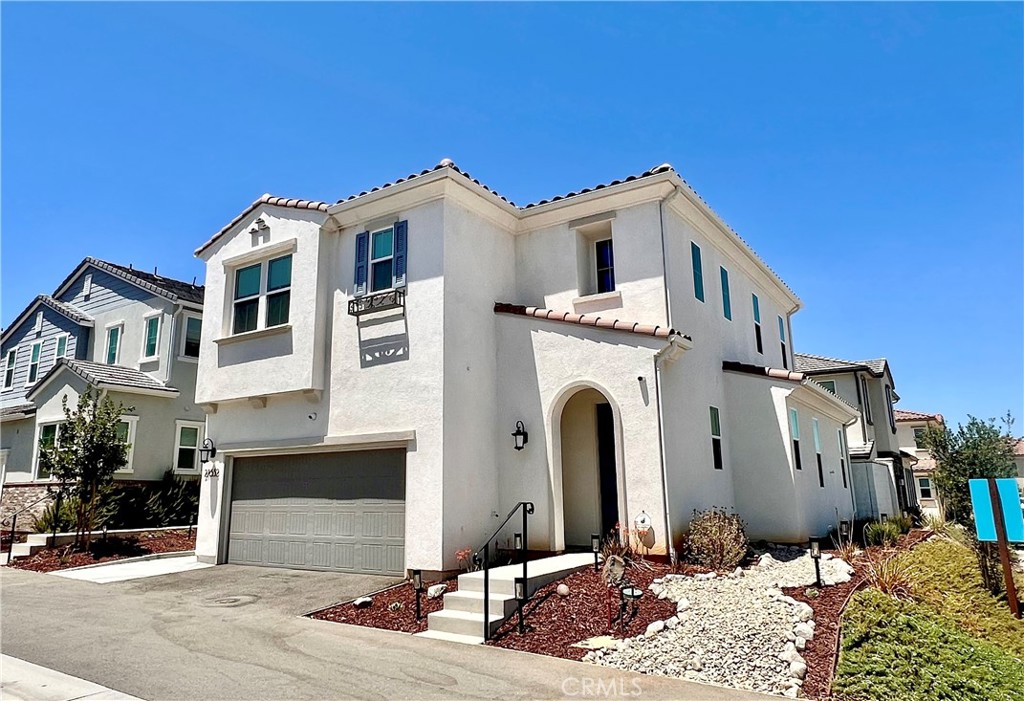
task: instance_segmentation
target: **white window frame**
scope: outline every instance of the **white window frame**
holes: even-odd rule
[[[156,311],[146,314],[143,318],[143,330],[140,357],[142,361],[147,362],[160,359],[160,348],[163,329],[163,311]],[[157,321],[157,330],[154,354],[150,355],[146,354],[148,337],[148,329],[150,321],[154,319]]]
[[[105,325],[104,343],[102,351],[103,364],[114,365],[119,365],[121,359],[124,336],[124,321],[118,321]],[[109,362],[110,332],[115,329],[118,329],[118,339],[113,363]]]
[[[915,480],[917,488],[918,498],[931,500],[935,499],[935,488],[933,479],[929,477],[919,477]],[[929,486],[928,487],[930,495],[924,497],[921,484],[922,480],[926,480]]]
[[[873,425],[873,418],[870,403],[870,398],[868,384],[866,379],[862,374],[859,379],[863,402],[864,416],[868,425]]]
[[[33,481],[47,481],[55,479],[52,474],[45,478],[40,477],[40,470],[41,448],[40,444],[42,432],[44,427],[52,425],[57,427],[55,435],[55,445],[57,445],[59,438],[60,426],[67,422],[63,420],[57,421],[46,421],[38,423],[36,427],[33,454]]]
[[[5,355],[3,373],[4,371],[3,389],[6,390],[13,388],[14,384],[14,377],[16,372],[17,358],[19,348],[8,349]],[[10,382],[7,381],[7,375],[10,371]]]
[[[394,265],[395,253],[395,225],[393,224],[374,231],[371,231],[369,235],[367,261],[367,286],[368,294],[378,294],[388,292],[395,289],[395,269]],[[377,290],[373,288],[374,279],[373,274],[374,263],[387,261],[391,260],[391,283],[388,287]],[[391,255],[378,258],[373,258],[373,242],[376,235],[391,230],[392,238]]]
[[[29,345],[29,363],[26,375],[26,380],[25,387],[32,387],[39,379],[39,368],[42,360],[43,340],[38,340]],[[38,357],[34,364],[32,360],[33,349],[39,348]],[[35,366],[35,377],[32,376],[33,365]]]
[[[197,320],[200,324],[200,346],[201,344],[202,322],[202,315],[191,313],[185,313],[182,318],[183,321],[181,329],[181,338],[178,350],[178,359],[187,362],[198,362],[198,356],[189,356],[185,354],[185,349],[187,338],[188,326],[189,320]]]
[[[291,295],[289,299],[289,322],[267,326],[268,300],[269,295],[292,291],[295,272],[295,248],[289,248],[269,253],[264,257],[240,262],[230,268],[230,277],[231,283],[227,297],[229,307],[227,336],[243,336],[247,334],[253,334],[270,329],[288,329],[291,324]],[[260,265],[260,284],[259,293],[236,299],[234,295],[237,282],[237,276],[240,270]],[[270,262],[290,256],[292,260],[291,277],[288,287],[268,291]],[[235,307],[240,302],[250,302],[257,299],[257,322],[255,328],[244,331],[235,331],[234,324]],[[392,274],[392,285],[395,278]]]
[[[205,422],[200,422],[185,420],[175,420],[175,437],[171,463],[174,474],[188,474],[193,475],[200,473],[201,465],[199,451],[205,438]],[[192,470],[180,469],[177,464],[178,460],[178,452],[181,447],[190,447],[180,445],[181,428],[198,428],[197,437],[197,443],[195,447],[195,466]]]
[[[55,338],[54,365],[59,359],[68,357],[71,334],[66,332],[57,335]],[[59,353],[59,350],[61,339],[63,339],[65,347],[63,355]]]
[[[926,450],[926,448],[918,443],[918,431],[922,432],[921,433],[922,437],[927,433],[927,426],[912,426],[913,437],[915,442],[915,449],[920,450]]]
[[[133,415],[121,415],[120,422],[128,423],[128,434],[127,439],[129,446],[127,462],[124,466],[115,472],[119,474],[125,474],[134,472],[133,465],[134,451],[137,433],[137,424],[140,417]]]

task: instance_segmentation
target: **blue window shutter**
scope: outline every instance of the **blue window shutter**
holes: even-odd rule
[[[367,286],[368,261],[369,249],[369,232],[367,231],[357,235],[356,241],[355,271],[354,276],[354,296],[361,296],[366,294]]]
[[[395,224],[394,254],[394,288],[402,288],[406,286],[407,252],[407,235],[408,221],[400,221]]]

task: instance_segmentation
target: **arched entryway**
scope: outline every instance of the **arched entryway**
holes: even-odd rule
[[[606,535],[619,521],[620,497],[622,493],[617,465],[616,418],[608,398],[599,390],[589,387],[580,389],[570,396],[559,415],[560,456],[564,545],[566,549],[590,548],[592,534]]]

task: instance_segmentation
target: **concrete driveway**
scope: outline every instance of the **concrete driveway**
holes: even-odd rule
[[[392,579],[233,566],[222,566],[172,575],[103,585],[0,567],[0,647],[3,653],[151,701],[166,699],[534,699],[627,696],[668,699],[763,699],[771,697],[657,677],[649,677],[574,662],[480,646],[465,646],[396,633],[302,618],[297,615],[386,586]]]

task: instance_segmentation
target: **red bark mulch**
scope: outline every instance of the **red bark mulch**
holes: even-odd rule
[[[617,614],[620,601],[618,590],[607,586],[598,572],[588,569],[577,572],[561,580],[547,585],[534,594],[525,609],[525,633],[521,636],[518,631],[518,617],[514,615],[498,630],[488,644],[500,647],[577,660],[581,659],[588,651],[571,645],[596,636],[609,634],[619,638],[635,636],[644,632],[649,624],[656,620],[664,620],[676,614],[676,604],[668,599],[659,600],[648,588],[654,579],[674,571],[666,565],[652,564],[652,569],[633,567],[626,570],[626,577],[631,583],[644,591],[635,616],[627,616],[626,624],[621,628],[618,622],[610,627],[608,618]],[[706,570],[684,566],[675,569],[676,573],[692,574]],[[556,593],[557,586],[563,583],[569,587],[569,595],[563,598]]]
[[[95,536],[88,551],[73,551],[70,545],[42,550],[31,557],[12,560],[11,567],[39,572],[48,572],[151,554],[195,550],[195,530],[189,538],[187,529],[171,531],[154,531],[122,536],[109,536],[105,542],[101,536]]]
[[[323,620],[411,633],[421,632],[427,629],[427,617],[428,613],[443,609],[443,597],[431,599],[426,596],[426,588],[440,582],[424,583],[424,591],[421,597],[421,619],[417,621],[415,615],[415,591],[411,582],[406,582],[372,595],[372,605],[363,609],[357,609],[349,602],[334,606],[309,614],[311,618]],[[443,581],[447,586],[446,592],[458,591],[457,579]],[[393,611],[388,608],[397,602],[402,606]]]
[[[801,587],[784,588],[784,593],[799,601],[805,602],[813,608],[816,625],[813,639],[807,642],[806,650],[801,653],[809,669],[800,693],[806,698],[822,700],[831,699],[831,686],[837,661],[841,631],[840,626],[842,613],[851,596],[865,584],[867,573],[866,560],[881,556],[884,551],[877,547],[870,547],[851,564],[855,570],[850,582],[833,586],[823,587],[813,598],[806,595],[815,588]],[[908,550],[929,537],[931,532],[923,530],[913,530],[900,538],[895,550]],[[837,556],[836,551],[825,551]]]

